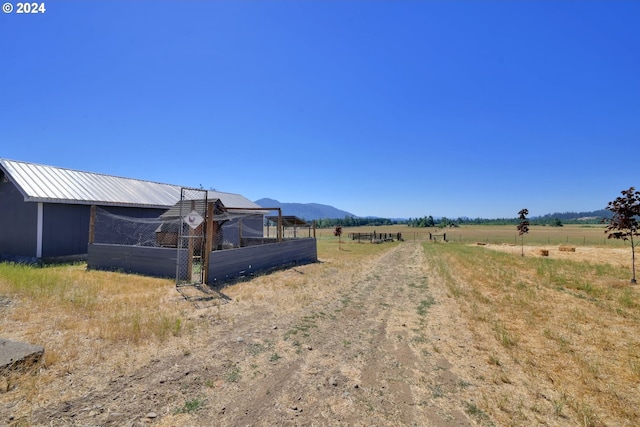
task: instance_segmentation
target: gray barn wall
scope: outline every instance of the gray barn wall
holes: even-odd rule
[[[31,262],[35,261],[37,245],[37,203],[30,203],[24,202],[24,198],[17,188],[11,182],[0,182],[0,259],[18,260],[22,257]]]
[[[90,217],[90,206],[86,205],[60,204],[45,204],[43,208],[43,258],[51,258],[87,254]],[[113,214],[137,218],[156,218],[166,210],[158,209],[129,207],[100,207]],[[129,236],[127,230],[121,230],[123,234],[118,242],[122,244],[136,244],[135,236]],[[105,230],[109,235],[113,236],[118,233],[118,230]],[[125,239],[131,239],[131,243]]]
[[[47,258],[86,254],[87,250],[90,213],[90,207],[85,205],[54,204],[46,203],[43,207],[43,238],[42,257]]]
[[[155,240],[155,231],[158,225],[156,224],[151,224],[145,227],[141,227],[141,224],[131,223],[121,223],[111,222],[107,219],[102,219],[98,218],[96,222],[95,235],[95,242],[100,243],[122,245],[140,245],[139,238],[136,234],[136,229],[145,229],[149,234],[144,237],[147,239]],[[158,218],[167,209],[144,208],[124,207],[108,207],[100,206],[100,208],[112,214],[130,218]]]

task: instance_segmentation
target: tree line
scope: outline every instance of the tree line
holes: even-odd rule
[[[410,227],[426,228],[427,227],[454,227],[465,224],[472,225],[514,225],[519,223],[519,218],[477,218],[473,219],[464,217],[453,219],[444,217],[435,219],[430,215],[419,218],[410,218],[405,221],[400,221],[397,223],[405,223]],[[531,225],[540,225],[556,227],[560,227],[566,224],[601,224],[606,217],[592,217],[581,219],[574,217],[565,217],[569,219],[563,219],[559,216],[546,215],[542,217],[535,217],[531,219]]]
[[[422,217],[403,219],[394,219],[374,217],[358,217],[346,216],[342,218],[325,218],[316,220],[316,227],[321,228],[334,228],[338,226],[346,227],[369,226],[377,226],[401,224],[405,224],[410,227],[422,228],[435,227],[453,227],[464,224],[475,225],[511,225],[518,224],[519,219],[515,217],[511,218],[479,218],[459,217],[454,219],[445,217],[434,217],[429,214]],[[531,225],[562,226],[566,224],[600,224],[607,223],[612,217],[611,211],[604,209],[595,211],[581,212],[558,212],[530,218]]]
[[[341,219],[330,218],[316,219],[316,228],[334,228],[338,226],[343,227],[374,226],[384,226],[397,224],[400,222],[385,218],[376,218],[368,217],[364,218],[347,216]]]
[[[372,217],[356,217],[346,216],[343,218],[325,218],[316,220],[316,228],[335,228],[336,226],[347,227],[370,226],[383,226],[401,224],[405,224],[409,227],[421,228],[438,227],[442,228],[449,227],[455,227],[466,224],[471,225],[515,225],[519,223],[519,218],[474,218],[460,217],[455,219],[445,217],[435,218],[431,215],[417,218],[395,219]],[[566,224],[600,224],[607,221],[611,216],[610,212],[604,211],[595,211],[597,212],[574,213],[564,213],[548,214],[543,216],[530,218],[531,225],[540,225],[556,227],[560,227]],[[603,212],[600,216],[593,214]]]

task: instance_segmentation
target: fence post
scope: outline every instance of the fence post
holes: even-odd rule
[[[205,230],[205,250],[203,264],[203,283],[208,284],[209,263],[210,259],[210,253],[213,247],[213,242],[215,238],[215,231],[213,227],[214,202],[207,202],[207,212]]]

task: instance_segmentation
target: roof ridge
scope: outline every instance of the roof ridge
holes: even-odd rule
[[[0,162],[6,161],[14,163],[19,163],[29,165],[42,167],[81,173],[93,175],[98,175],[108,177],[137,181],[171,186],[172,187],[184,187],[184,186],[163,182],[155,181],[144,179],[127,177],[123,176],[99,172],[94,172],[66,167],[47,165],[41,163],[29,162],[25,161],[15,160],[4,158],[0,158]]]

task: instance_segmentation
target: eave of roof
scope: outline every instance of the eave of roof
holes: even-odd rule
[[[23,196],[25,201],[34,202],[93,205],[154,208],[168,208],[176,204],[180,200],[181,192],[181,186],[68,169],[0,158],[0,168],[8,179],[16,186]],[[208,191],[208,199],[219,199],[227,206],[255,208],[259,206],[238,194]]]

